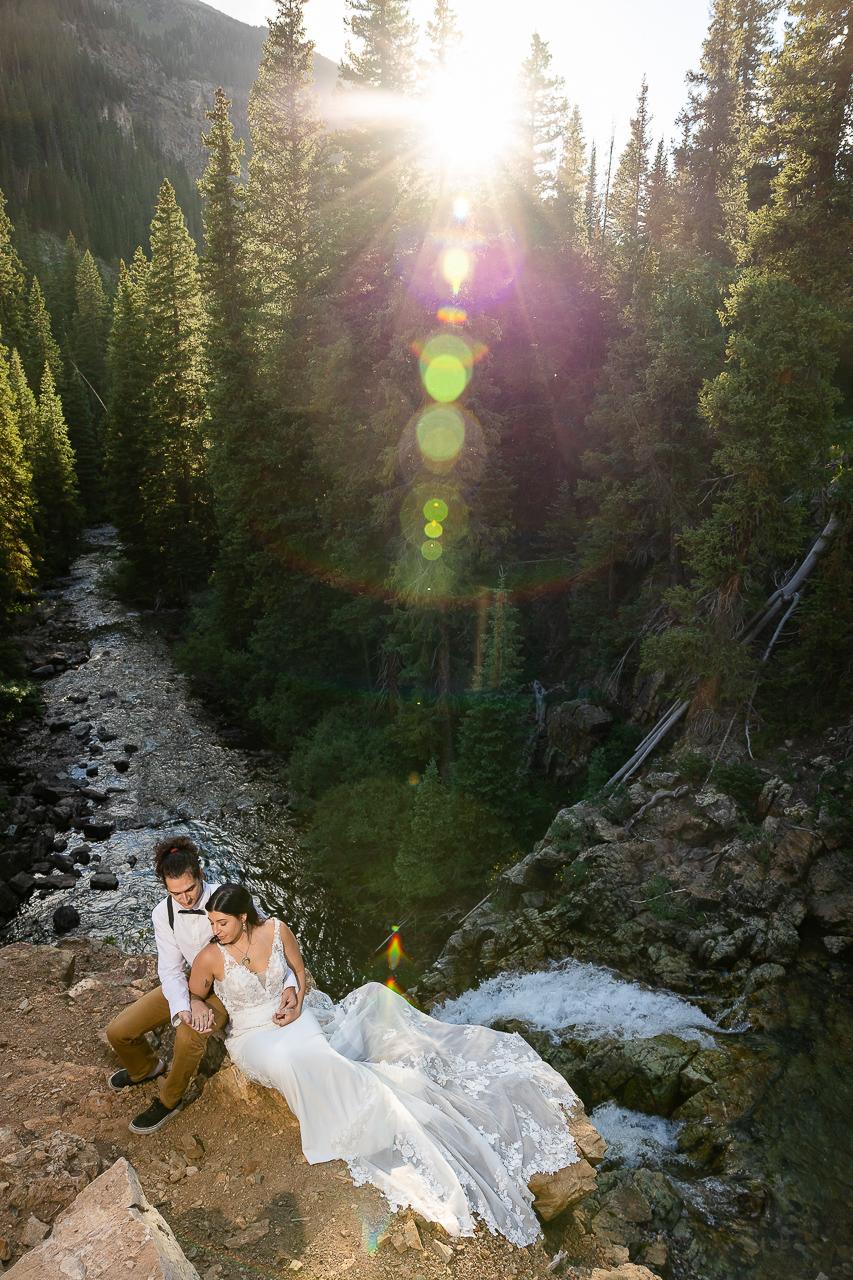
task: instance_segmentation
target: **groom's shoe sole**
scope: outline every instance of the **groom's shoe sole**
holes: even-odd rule
[[[108,1085],[113,1091],[120,1092],[129,1088],[135,1088],[159,1078],[167,1069],[164,1060],[159,1060],[158,1067],[150,1074],[137,1081],[130,1079],[126,1069],[121,1069],[111,1075],[108,1079]],[[128,1077],[118,1083],[113,1083],[123,1076]]]

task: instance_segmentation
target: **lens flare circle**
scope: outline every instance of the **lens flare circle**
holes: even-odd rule
[[[443,527],[438,521],[429,521],[424,528],[424,534],[429,539],[436,539],[442,536],[443,531]]]
[[[432,405],[423,411],[418,419],[416,430],[418,445],[425,460],[435,463],[448,463],[457,456],[465,443],[465,423],[462,414],[452,405]]]
[[[451,403],[458,399],[470,381],[475,355],[471,347],[456,334],[440,333],[427,341],[420,353],[420,372],[427,393],[438,403]]]
[[[428,541],[423,543],[421,550],[422,557],[428,561],[435,561],[441,558],[443,553],[443,549],[441,545],[434,541]]]
[[[466,323],[468,316],[466,311],[459,307],[448,306],[439,307],[435,317],[444,324],[459,325]]]
[[[448,517],[448,506],[443,500],[435,498],[428,501],[424,504],[423,513],[426,518],[437,522],[443,522]]]
[[[463,284],[471,272],[472,260],[468,252],[459,246],[446,250],[441,259],[441,271],[444,278],[450,286],[454,297],[458,295]]]

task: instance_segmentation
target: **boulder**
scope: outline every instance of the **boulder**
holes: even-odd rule
[[[62,904],[53,912],[53,927],[55,932],[59,934],[66,933],[75,928],[80,924],[80,918],[79,914],[75,908],[69,904]]]
[[[613,721],[613,715],[602,707],[582,701],[570,701],[551,707],[547,715],[547,730],[548,744],[545,756],[545,764],[548,771],[561,776],[571,776],[586,764],[592,751]]]
[[[98,1276],[100,1280],[123,1280],[135,1276],[149,1280],[199,1280],[198,1273],[183,1253],[169,1226],[147,1200],[135,1172],[126,1159],[121,1158],[80,1193],[72,1205],[60,1215],[49,1237],[19,1260],[7,1274],[18,1280],[84,1280],[88,1276]]]
[[[818,860],[810,870],[807,883],[809,916],[831,934],[842,934],[853,925],[853,868],[849,854],[845,852],[837,852]]]
[[[115,874],[107,870],[94,873],[89,882],[90,888],[98,890],[116,890],[119,886],[119,881]]]
[[[703,817],[707,821],[716,829],[722,831],[732,831],[737,824],[738,818],[738,810],[736,801],[731,797],[717,790],[711,786],[706,786],[695,796],[694,805]]]
[[[659,1280],[658,1276],[646,1267],[628,1262],[624,1262],[614,1269],[607,1269],[595,1268],[591,1271],[589,1280]]]
[[[226,1058],[222,1067],[205,1086],[203,1097],[204,1103],[210,1106],[220,1115],[228,1114],[248,1108],[256,1120],[278,1127],[285,1123],[296,1123],[296,1119],[283,1097],[277,1090],[266,1088],[249,1080]]]
[[[533,1207],[544,1220],[548,1221],[566,1209],[580,1202],[596,1188],[596,1170],[586,1160],[582,1159],[552,1174],[535,1173],[529,1181],[528,1186],[534,1197]]]
[[[819,836],[803,828],[795,827],[787,832],[775,850],[770,865],[771,873],[793,883],[802,879],[808,872],[823,843]]]

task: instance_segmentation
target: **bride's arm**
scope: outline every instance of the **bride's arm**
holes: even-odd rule
[[[213,1011],[205,1002],[212,988],[214,979],[217,975],[215,968],[218,959],[215,946],[211,943],[197,955],[193,963],[189,979],[189,988],[191,997],[193,1025],[196,1030],[206,1032],[212,1030],[214,1017]]]
[[[305,995],[306,981],[304,965],[296,937],[284,923],[279,923],[279,930],[286,961],[296,977],[299,991],[294,992],[293,987],[286,987],[283,992],[280,1008],[274,1019],[280,1025],[286,1025],[300,1016]]]

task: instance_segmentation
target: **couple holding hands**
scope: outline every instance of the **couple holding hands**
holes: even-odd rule
[[[227,1046],[232,1062],[252,1080],[280,1092],[299,1121],[302,1151],[310,1164],[343,1158],[357,1186],[369,1181],[384,1194],[392,1211],[409,1207],[455,1236],[473,1234],[475,1216],[517,1245],[531,1244],[541,1233],[528,1183],[535,1173],[554,1173],[580,1158],[566,1120],[578,1100],[571,1087],[520,1038],[483,1027],[445,1024],[420,1012],[399,995],[376,982],[363,985],[336,1004],[320,991],[306,992],[305,970],[296,937],[284,922],[261,918],[243,885],[205,883],[196,846],[185,836],[156,844],[153,865],[168,895],[152,912],[161,985],[114,1017],[106,1033],[124,1067],[110,1075],[110,1086],[120,1091],[161,1077],[158,1098],[129,1124],[134,1133],[153,1133],[182,1109],[182,1097],[204,1053],[207,1033],[230,1024]],[[144,1034],[171,1020],[177,1031],[170,1069],[152,1050]]]

